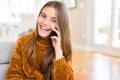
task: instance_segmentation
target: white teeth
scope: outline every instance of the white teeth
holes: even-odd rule
[[[42,29],[46,29],[48,28],[42,27]]]
[[[45,27],[41,27],[41,29],[48,31],[49,29]]]

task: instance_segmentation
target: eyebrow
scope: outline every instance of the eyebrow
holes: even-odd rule
[[[39,13],[42,14],[47,15],[43,12]]]

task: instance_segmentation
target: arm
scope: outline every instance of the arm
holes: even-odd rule
[[[6,74],[6,79],[9,80],[23,80],[24,74],[22,70],[22,58],[21,60],[22,56],[22,53],[21,48],[19,43],[19,39],[15,45],[14,49],[11,60],[10,61]]]
[[[74,80],[74,78],[73,71],[71,67],[66,61],[64,57],[60,58],[62,59],[57,60],[53,60],[53,67],[52,74],[53,80]]]
[[[69,61],[67,62],[64,57],[63,54],[63,52],[61,48],[61,37],[59,31],[58,30],[60,29],[55,30],[57,29],[53,29],[53,32],[54,30],[57,34],[57,38],[56,36],[51,36],[52,42],[55,52],[55,60],[54,58],[53,63],[52,76],[53,80],[74,80],[74,77],[72,69],[70,64],[69,63],[68,65]]]

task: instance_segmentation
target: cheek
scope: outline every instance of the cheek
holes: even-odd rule
[[[41,21],[38,19],[37,24],[40,24]]]
[[[39,17],[37,21],[38,24],[42,22],[42,19]]]
[[[51,29],[54,29],[56,26],[56,24],[50,24]]]

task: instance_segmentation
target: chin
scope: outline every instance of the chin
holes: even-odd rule
[[[48,38],[49,36],[50,35],[42,34],[39,33],[39,36],[43,38]]]

